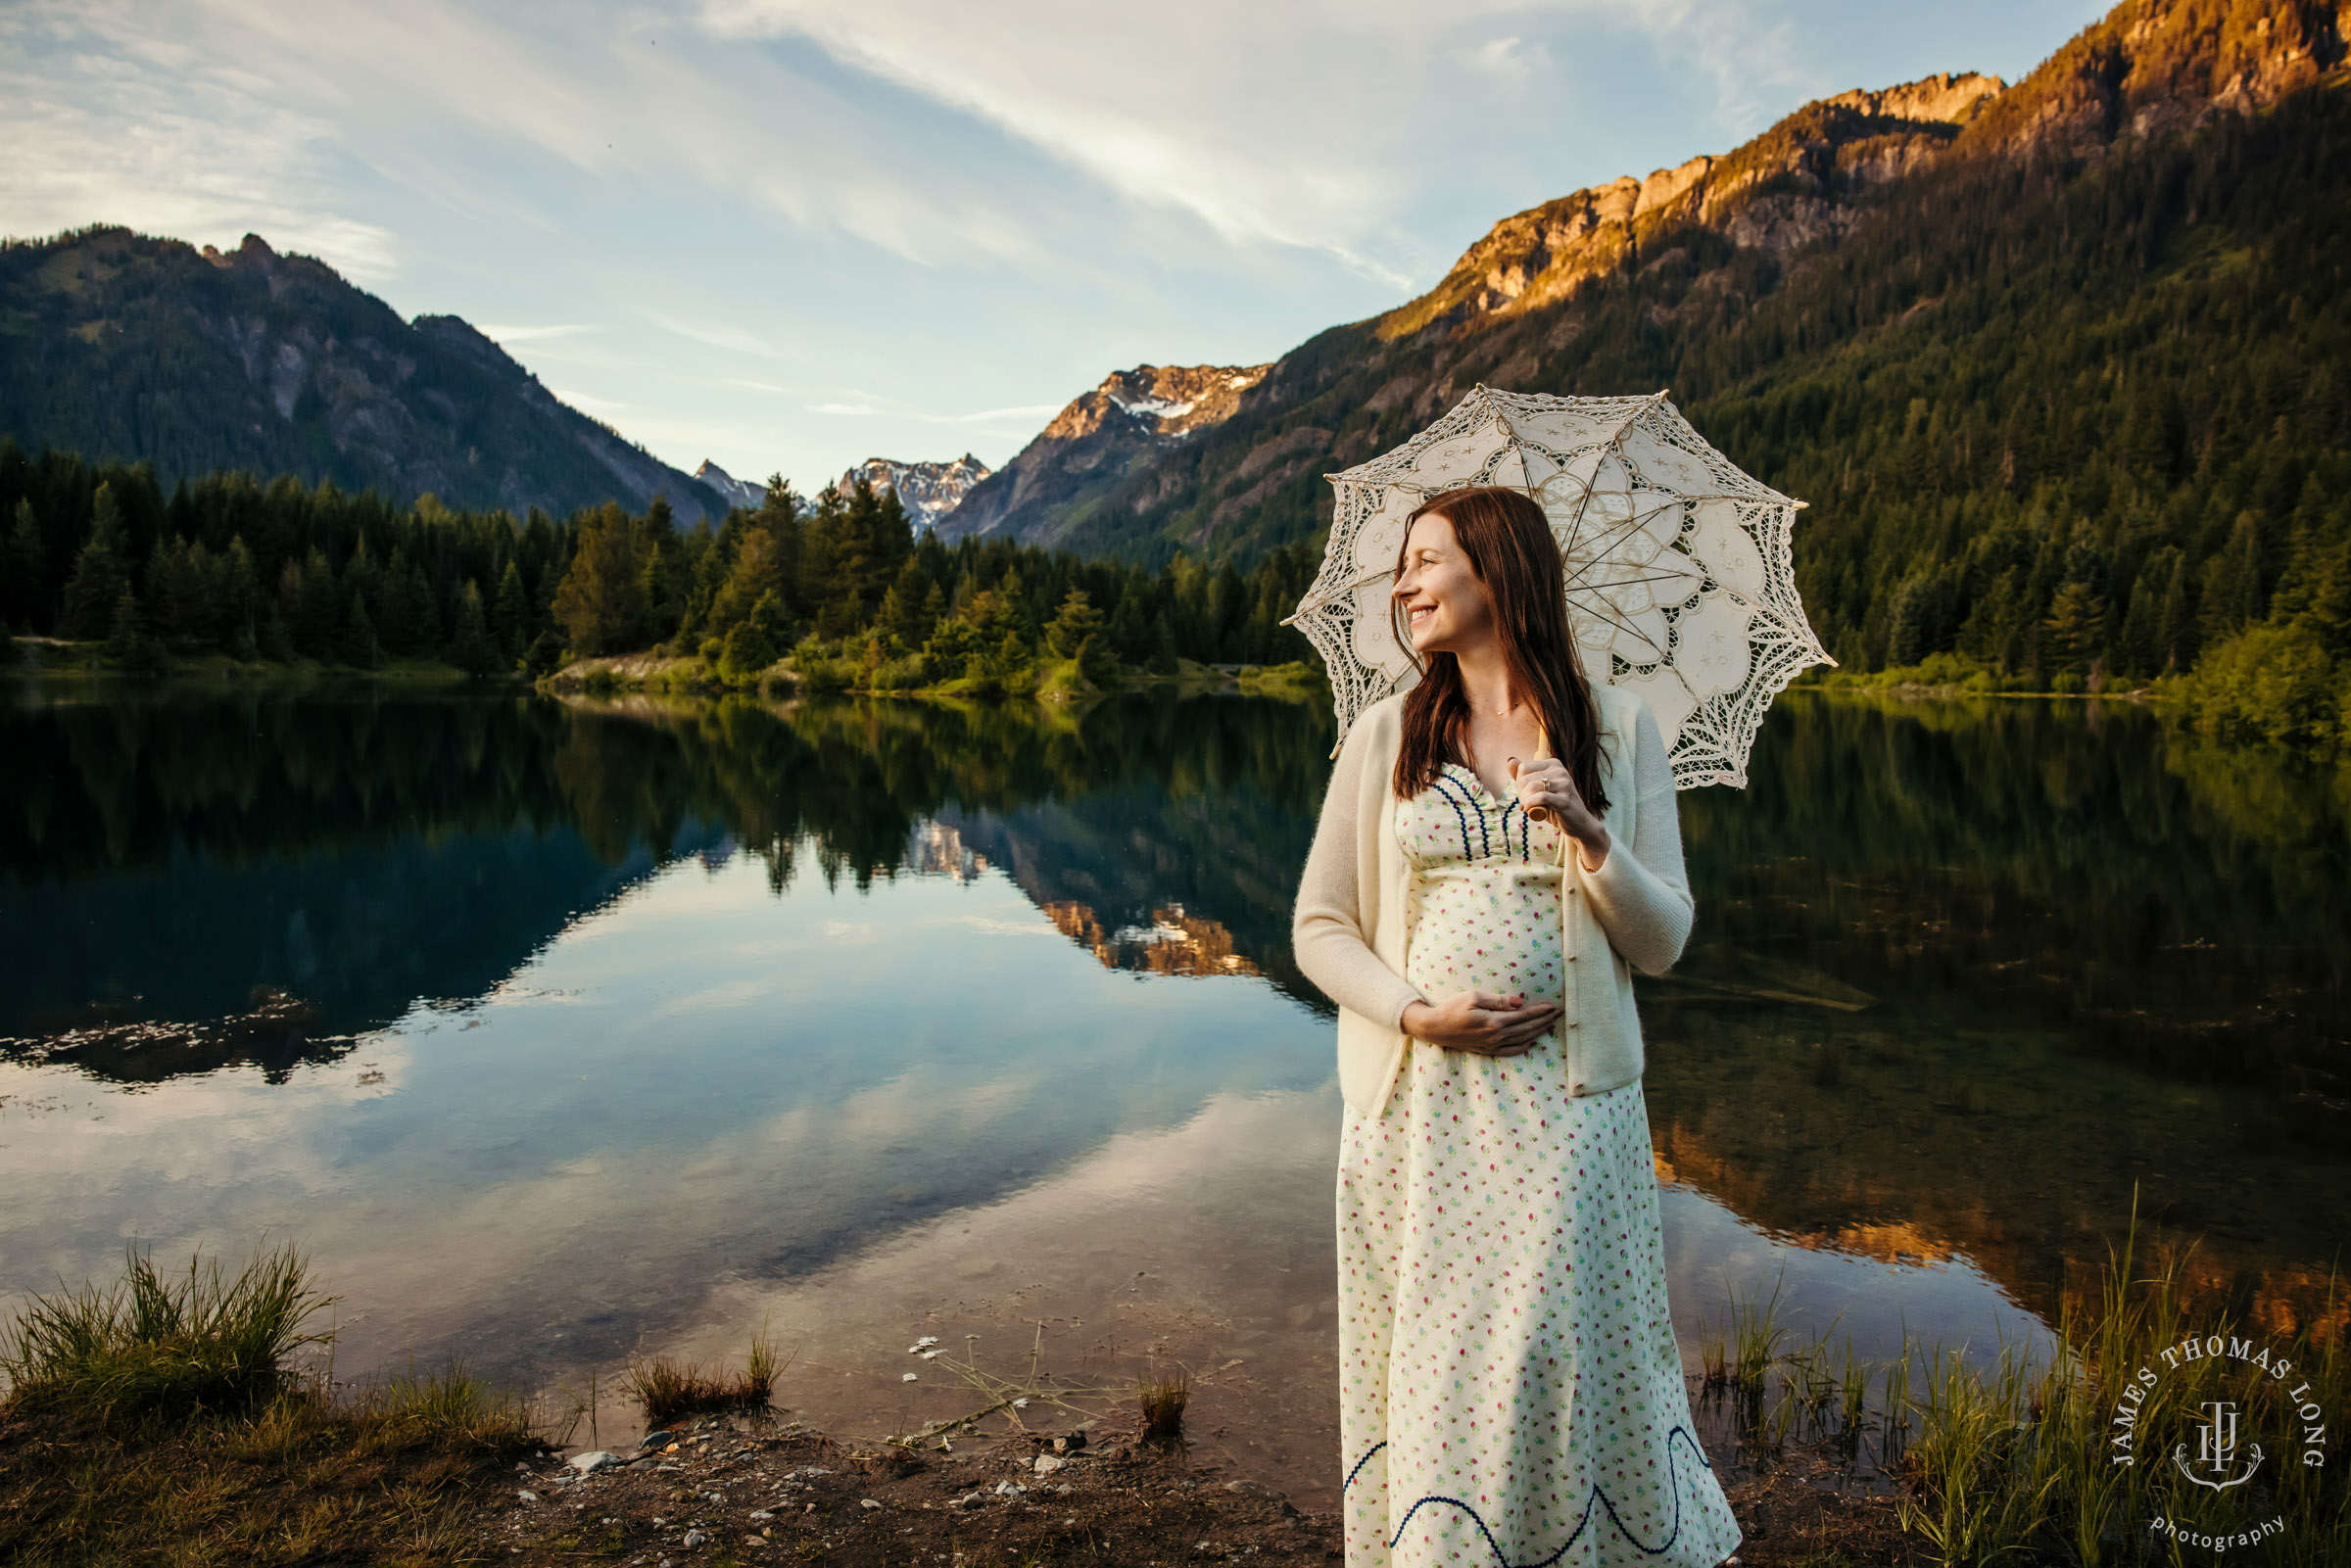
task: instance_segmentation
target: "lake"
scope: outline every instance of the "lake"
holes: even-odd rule
[[[242,694],[165,688],[14,689],[0,720],[0,1303],[114,1270],[130,1242],[165,1259],[297,1241],[334,1291],[342,1375],[454,1357],[557,1400],[595,1385],[600,1442],[640,1431],[609,1388],[632,1353],[737,1357],[762,1322],[793,1356],[779,1401],[829,1431],[874,1437],[971,1409],[974,1393],[906,1349],[923,1335],[1006,1373],[1029,1358],[1103,1389],[1172,1365],[1193,1373],[1192,1435],[1206,1450],[1323,1507],[1337,1492],[1332,1193],[1338,1119],[1330,1009],[1294,969],[1287,912],[1327,770],[1328,712],[1244,696],[1121,698],[1080,714],[1016,707],[400,694],[361,688]],[[1797,1332],[1848,1331],[1873,1354],[1913,1336],[1982,1348],[2035,1338],[2132,1220],[2194,1248],[2193,1288],[2277,1329],[2325,1312],[2351,1205],[2351,778],[2181,735],[2130,704],[1887,700],[1799,691],[1780,702],[1756,744],[1751,788],[1681,796],[1699,928],[1676,974],[1642,985],[1675,1317],[1688,1354],[1734,1299],[1777,1295]]]

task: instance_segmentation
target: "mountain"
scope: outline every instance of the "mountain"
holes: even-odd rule
[[[1195,435],[1227,420],[1270,366],[1142,366],[1115,373],[1063,408],[1045,430],[990,479],[978,486],[940,530],[941,538],[956,539],[992,535],[1046,546],[1089,541],[1088,522],[1097,508]]]
[[[878,494],[894,491],[918,534],[933,530],[957,509],[992,472],[970,453],[951,461],[903,462],[880,457],[870,458],[843,473],[839,484],[843,491],[852,490],[861,479]]]
[[[1737,248],[1784,255],[1844,234],[1866,211],[1867,192],[1932,162],[2005,85],[1998,77],[1943,74],[1879,92],[1851,91],[1810,105],[1726,157],[1702,156],[1640,179],[1624,176],[1504,219],[1467,251],[1430,292],[1379,320],[1378,336],[1391,340],[1438,324],[1520,314],[1568,298],[1576,284],[1617,269],[1639,251],[1641,235],[1684,225],[1716,234]]]
[[[1328,526],[1327,474],[1394,447],[1480,383],[1526,392],[1614,394],[1664,389],[1727,456],[1811,505],[1796,537],[1797,579],[1816,627],[1839,661],[1865,672],[1950,651],[1999,672],[2087,682],[2183,668],[2271,613],[2324,600],[2351,648],[2351,300],[2339,273],[2351,233],[2351,92],[2342,15],[2300,0],[2127,0],[2013,86],[1964,72],[1812,102],[1733,152],[1551,201],[1494,225],[1427,294],[1376,318],[1329,329],[1281,356],[1218,422],[1182,441],[1132,446],[1121,470],[1061,513],[1000,504],[984,516],[1089,552],[1152,561],[1180,550],[1247,563]]]
[[[419,316],[410,322],[314,259],[280,255],[255,235],[230,254],[101,226],[46,240],[0,244],[0,432],[27,448],[70,448],[93,459],[152,460],[164,481],[228,468],[383,492],[403,503],[428,491],[453,507],[562,513],[613,499],[639,511],[659,493],[686,524],[725,513],[724,498],[558,400],[486,336],[456,316]]]
[[[704,459],[693,477],[706,485],[730,505],[754,508],[763,502],[767,493],[766,486],[736,479],[710,459]]]

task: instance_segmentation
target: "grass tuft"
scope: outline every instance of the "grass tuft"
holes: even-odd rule
[[[8,1401],[20,1410],[54,1409],[111,1422],[248,1412],[286,1387],[286,1358],[304,1346],[329,1342],[333,1334],[305,1332],[304,1324],[334,1301],[312,1286],[304,1257],[291,1247],[258,1253],[233,1279],[199,1254],[184,1275],[162,1275],[147,1255],[134,1248],[126,1253],[124,1278],[103,1289],[94,1283],[33,1300],[13,1325],[0,1363],[12,1383]]]
[[[2283,1532],[2260,1543],[2261,1561],[2282,1568],[2332,1568],[2351,1561],[2351,1488],[2327,1446],[2351,1410],[2351,1379],[2337,1296],[2308,1321],[2268,1326],[2191,1315],[2184,1298],[2189,1253],[2167,1249],[2149,1265],[2136,1256],[2136,1212],[2130,1230],[2086,1291],[2067,1290],[2052,1339],[1995,1346],[1988,1356],[1917,1344],[1908,1333],[1877,1378],[1833,1324],[1811,1344],[1786,1345],[1774,1295],[1733,1300],[1728,1336],[1713,1331],[1700,1342],[1702,1404],[1730,1403],[1740,1460],[1768,1467],[1798,1432],[1861,1468],[1865,1431],[1876,1427],[1875,1471],[1895,1483],[1895,1511],[1923,1562],[1941,1568],[2039,1564],[2045,1568],[2125,1568],[2183,1560],[2162,1527],[2220,1537],[2269,1518]],[[2221,1404],[2242,1413],[2244,1432],[2281,1434],[2231,1497],[2181,1474],[2178,1453],[2165,1451],[2156,1416],[2168,1411],[2171,1442],[2183,1435],[2177,1416]],[[2233,1347],[2189,1355],[2188,1345]]]
[[[0,1410],[0,1562],[45,1568],[103,1563],[234,1564],[277,1568],[326,1561],[403,1564],[464,1560],[459,1548],[483,1494],[518,1453],[540,1446],[521,1404],[454,1364],[438,1374],[401,1376],[355,1392],[286,1365],[287,1356],[328,1338],[303,1326],[329,1299],[311,1287],[299,1253],[283,1250],[260,1255],[232,1279],[197,1260],[184,1275],[162,1276],[134,1251],[120,1281],[36,1299],[0,1332],[11,1384]]]
[[[1178,1369],[1172,1373],[1147,1375],[1138,1382],[1138,1400],[1141,1417],[1141,1436],[1159,1442],[1174,1442],[1181,1438],[1183,1417],[1190,1390],[1188,1374]]]
[[[631,1362],[627,1377],[628,1390],[649,1423],[662,1427],[687,1414],[716,1411],[764,1411],[770,1406],[775,1380],[790,1364],[790,1356],[780,1356],[764,1326],[749,1344],[744,1370],[736,1373],[657,1356]]]
[[[454,1360],[441,1371],[418,1374],[412,1366],[405,1375],[394,1377],[371,1395],[360,1397],[360,1411],[382,1425],[385,1431],[412,1443],[423,1443],[457,1451],[503,1452],[530,1439],[533,1425],[528,1407],[520,1398],[473,1374],[462,1360]]]

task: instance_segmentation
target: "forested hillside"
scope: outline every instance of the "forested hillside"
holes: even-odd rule
[[[1887,93],[1815,104],[1708,169],[1662,171],[1663,195],[1564,273],[1528,214],[1518,255],[1473,254],[1429,300],[1317,337],[1280,360],[1229,420],[1181,447],[1097,510],[1080,546],[1146,561],[1185,547],[1245,561],[1325,526],[1324,474],[1395,445],[1480,381],[1520,391],[1621,393],[1668,388],[1701,430],[1758,477],[1812,503],[1796,535],[1799,585],[1823,640],[1847,669],[1870,670],[1950,651],[2034,682],[2153,677],[2272,617],[2340,658],[2351,618],[2351,297],[2343,277],[2351,221],[2351,112],[2334,11],[2281,0],[2131,0],[2034,73],[1941,131]]]
[[[756,507],[733,509],[720,526],[682,527],[662,500],[634,515],[611,502],[560,519],[394,503],[381,497],[225,472],[162,490],[148,465],[97,464],[55,451],[32,456],[0,438],[0,649],[11,630],[105,644],[105,657],[121,668],[156,669],[192,656],[375,669],[395,660],[441,661],[479,675],[514,670],[544,675],[570,658],[651,649],[703,658],[729,682],[749,682],[790,652],[803,681],[900,689],[965,680],[984,689],[1024,689],[1048,660],[1073,665],[1085,680],[1114,677],[1122,664],[1172,672],[1178,660],[1265,664],[1298,656],[1304,641],[1277,624],[1314,573],[1305,546],[1268,553],[1247,575],[1186,559],[1158,570],[1088,560],[1003,541],[947,543],[916,532],[893,492],[830,486],[811,500],[776,483]]]
[[[230,254],[99,226],[48,240],[0,244],[0,433],[30,449],[61,448],[100,460],[148,461],[166,483],[230,469],[386,493],[404,503],[427,492],[454,507],[561,513],[612,499],[639,510],[660,494],[686,522],[723,515],[727,499],[558,400],[489,339],[456,316],[403,317],[315,260],[277,254],[255,235]]]

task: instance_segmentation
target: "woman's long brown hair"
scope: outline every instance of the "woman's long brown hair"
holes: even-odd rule
[[[1413,525],[1425,515],[1441,514],[1450,522],[1466,562],[1488,593],[1513,697],[1535,709],[1556,755],[1563,761],[1588,807],[1597,814],[1607,810],[1601,730],[1596,702],[1581,669],[1567,621],[1562,557],[1541,506],[1523,492],[1496,487],[1471,487],[1432,496],[1411,514],[1397,563],[1401,575]],[[1392,781],[1397,798],[1405,800],[1433,784],[1447,761],[1468,765],[1467,734],[1471,717],[1457,659],[1447,650],[1421,660],[1399,619],[1397,638],[1423,677],[1405,698],[1401,744]]]

